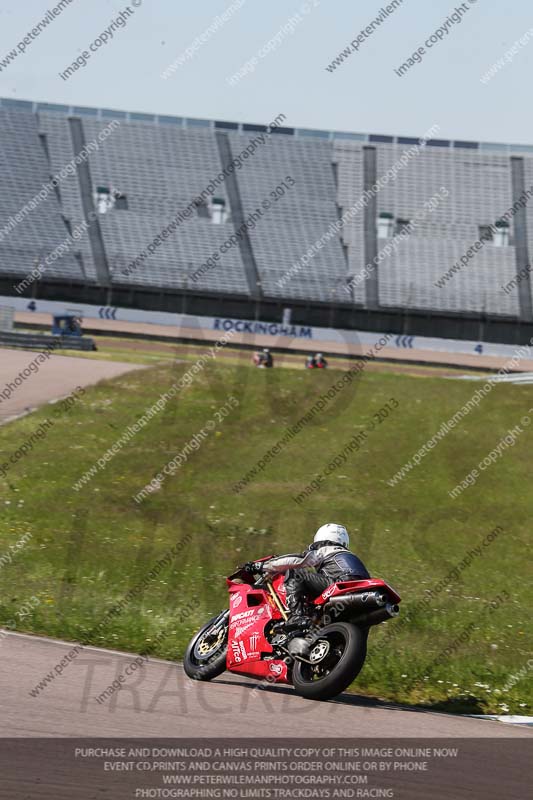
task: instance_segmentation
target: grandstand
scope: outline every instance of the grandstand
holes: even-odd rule
[[[520,341],[533,333],[529,243],[533,235],[533,205],[523,200],[533,183],[533,147],[476,142],[413,138],[291,128],[173,117],[2,99],[0,103],[0,291],[7,296],[38,266],[40,277],[25,284],[23,295],[199,313],[278,319],[282,308],[291,306],[295,322],[471,338],[483,336],[501,341]],[[430,213],[422,213],[425,205],[444,186],[448,196]],[[292,183],[276,201],[271,193],[290,176]],[[392,171],[395,175],[374,192],[376,181]],[[475,257],[464,258],[477,242]]]

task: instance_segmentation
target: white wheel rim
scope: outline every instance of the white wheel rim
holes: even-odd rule
[[[320,640],[312,649],[309,657],[311,662],[316,663],[322,660],[328,653],[330,649],[330,643],[326,640]]]

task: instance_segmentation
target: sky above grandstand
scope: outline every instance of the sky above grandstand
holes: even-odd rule
[[[529,99],[529,79],[533,66],[533,18],[530,0],[467,0],[462,3],[451,0],[285,0],[206,0],[194,3],[177,0],[130,0],[129,6],[117,0],[2,0],[0,7],[0,97],[233,121],[267,123],[283,112],[288,126],[368,133],[419,135],[438,124],[440,138],[533,144],[533,105]]]

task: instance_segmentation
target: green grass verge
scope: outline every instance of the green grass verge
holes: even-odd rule
[[[19,629],[178,659],[189,637],[211,614],[226,606],[225,577],[237,563],[262,555],[299,550],[310,541],[317,527],[327,521],[341,521],[351,530],[353,547],[375,576],[383,577],[399,590],[408,625],[393,621],[371,632],[367,664],[353,689],[393,700],[468,711],[529,713],[533,698],[532,672],[509,685],[533,654],[531,543],[531,429],[527,429],[473,485],[454,501],[447,494],[499,441],[533,404],[530,387],[497,386],[404,480],[392,487],[386,481],[469,399],[479,383],[367,372],[345,389],[276,456],[244,491],[235,495],[231,488],[342,373],[284,370],[264,371],[236,365],[211,364],[79,491],[72,486],[191,364],[175,364],[129,374],[88,389],[70,410],[52,415],[50,405],[0,429],[1,464],[49,417],[55,424],[0,480],[0,555],[12,553],[11,564],[0,560],[0,622]],[[214,428],[173,477],[168,477],[160,489],[138,505],[132,498],[214,415],[232,394],[241,404]],[[367,430],[365,442],[300,505],[292,500],[356,433]],[[433,597],[424,613],[416,612],[426,592],[445,576],[498,525],[503,529],[496,540]],[[117,616],[105,614],[134,587],[137,591],[154,565],[179,541],[187,541],[177,558],[144,586]],[[400,406],[381,422],[374,416],[392,397]],[[487,603],[506,591],[509,597],[493,609]],[[449,646],[454,652],[436,666],[432,662]],[[27,542],[16,551],[8,550],[25,536]],[[466,628],[469,636],[454,645]]]

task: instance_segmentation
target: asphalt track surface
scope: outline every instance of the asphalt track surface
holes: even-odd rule
[[[99,703],[96,699],[134,661],[135,655],[89,647],[85,648],[34,697],[30,693],[72,648],[73,644],[8,632],[0,641],[1,668],[0,677],[1,737],[8,737],[266,737],[423,737],[533,739],[533,730],[525,727],[409,708],[351,694],[345,694],[325,704],[297,697],[290,686],[260,688],[257,681],[226,673],[210,683],[190,682],[180,664],[154,659],[143,664],[108,700]]]
[[[46,361],[36,361],[40,351],[31,351],[1,348],[0,353],[0,391],[5,391],[9,383],[14,384],[11,394],[8,398],[0,398],[0,425],[40,406],[45,403],[67,395],[79,386],[85,387],[106,379],[113,378],[143,367],[132,363],[111,362],[52,354]],[[31,370],[18,386],[13,383],[24,370]],[[29,364],[34,364],[32,369]]]

